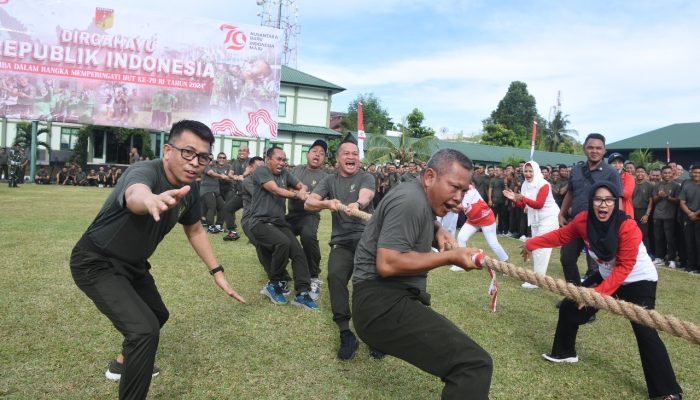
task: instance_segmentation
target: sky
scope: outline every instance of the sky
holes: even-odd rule
[[[560,93],[562,111],[581,140],[590,132],[601,132],[612,142],[675,123],[700,121],[700,1],[600,1],[362,0],[342,1],[296,0],[300,32],[297,37],[297,69],[347,89],[333,97],[332,110],[344,112],[359,94],[374,93],[395,123],[399,122],[416,107],[425,114],[424,124],[439,132],[462,133],[467,137],[481,132],[482,122],[497,106],[512,81],[524,81],[536,100],[539,114],[548,119]],[[260,9],[255,0],[201,0],[179,4],[174,9],[170,0],[125,1],[154,13],[169,9],[176,15],[193,15],[251,25],[260,25]]]

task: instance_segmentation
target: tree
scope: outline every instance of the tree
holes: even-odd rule
[[[13,145],[19,145],[30,151],[32,143],[32,127],[30,122],[17,122],[17,133],[14,140]],[[49,154],[51,150],[50,144],[43,141],[38,141],[38,136],[45,133],[48,135],[50,129],[42,128],[37,130],[37,147],[44,147]]]
[[[499,124],[504,128],[513,132],[517,138],[514,145],[517,146],[529,144],[529,133],[531,132],[532,122],[538,117],[535,98],[527,91],[527,86],[524,82],[516,81],[512,81],[506,94],[497,107],[491,114],[489,118],[483,121],[485,131],[488,125]]]
[[[411,136],[415,138],[420,138],[428,136],[435,136],[436,132],[432,128],[423,126],[422,123],[424,119],[424,114],[418,108],[414,108],[413,111],[406,116],[406,124]]]
[[[573,136],[578,136],[578,131],[571,129],[567,129],[567,125],[569,124],[568,115],[562,115],[561,111],[558,110],[553,120],[549,123],[545,125],[545,129],[543,130],[544,138],[544,144],[545,150],[553,152],[569,152],[564,150],[573,149],[572,142],[576,142]]]
[[[481,138],[480,143],[484,144],[509,147],[516,147],[520,145],[520,140],[514,131],[496,123],[497,124],[489,124],[484,127],[485,133]]]
[[[412,138],[409,130],[404,127],[401,135],[398,139],[398,145],[385,135],[380,135],[376,134],[371,136],[368,142],[368,151],[365,158],[365,162],[369,163],[374,162],[379,162],[383,163],[398,160],[402,163],[413,161],[427,161],[438,147],[438,140],[434,135],[430,136],[426,136],[418,139]]]
[[[357,128],[357,114],[358,102],[362,102],[364,128],[365,132],[376,134],[383,134],[388,130],[393,129],[394,125],[388,113],[381,105],[381,101],[372,93],[368,93],[363,95],[358,95],[358,97],[349,104],[347,114],[341,122],[341,127],[345,130],[350,130],[355,131]]]
[[[664,165],[662,162],[654,159],[653,154],[650,149],[637,149],[629,154],[629,160],[633,162],[637,166],[643,166],[648,172],[652,169],[659,168]]]

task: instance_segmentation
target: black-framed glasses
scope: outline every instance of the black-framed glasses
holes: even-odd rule
[[[611,197],[602,198],[600,197],[594,197],[593,200],[593,205],[597,207],[599,207],[605,204],[605,206],[610,207],[614,206],[615,202],[616,200],[617,202],[617,198]]]
[[[166,143],[171,147],[179,151],[183,159],[190,161],[196,157],[198,161],[199,165],[206,166],[210,164],[213,159],[213,155],[210,153],[198,153],[190,149],[184,148],[180,148],[170,143]]]

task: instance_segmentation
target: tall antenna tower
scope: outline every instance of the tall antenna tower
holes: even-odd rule
[[[260,17],[261,26],[267,26],[277,28],[283,31],[284,38],[282,64],[295,68],[297,65],[297,35],[300,34],[300,26],[298,22],[299,14],[297,4],[297,0],[256,0],[256,4],[263,9],[256,15]]]

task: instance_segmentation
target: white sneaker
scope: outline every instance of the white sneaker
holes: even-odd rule
[[[537,285],[531,284],[527,282],[526,282],[522,284],[521,287],[527,289],[535,289],[540,288]]]
[[[310,283],[310,290],[309,295],[311,299],[315,301],[320,297],[322,281],[318,278],[311,278]]]
[[[523,235],[518,239],[522,242],[525,242],[527,239],[528,238],[524,235]]]
[[[450,271],[457,272],[465,272],[465,270],[457,266],[453,265],[449,268]]]
[[[676,262],[674,261],[669,261],[669,263],[668,267],[671,269],[676,269],[677,267]]]
[[[656,265],[660,265],[664,264],[664,260],[663,260],[659,258],[655,258],[653,261],[653,264]]]
[[[577,356],[565,357],[561,357],[553,355],[549,353],[545,353],[547,354],[542,354],[542,357],[548,361],[556,363],[576,363],[578,362],[578,358]]]

